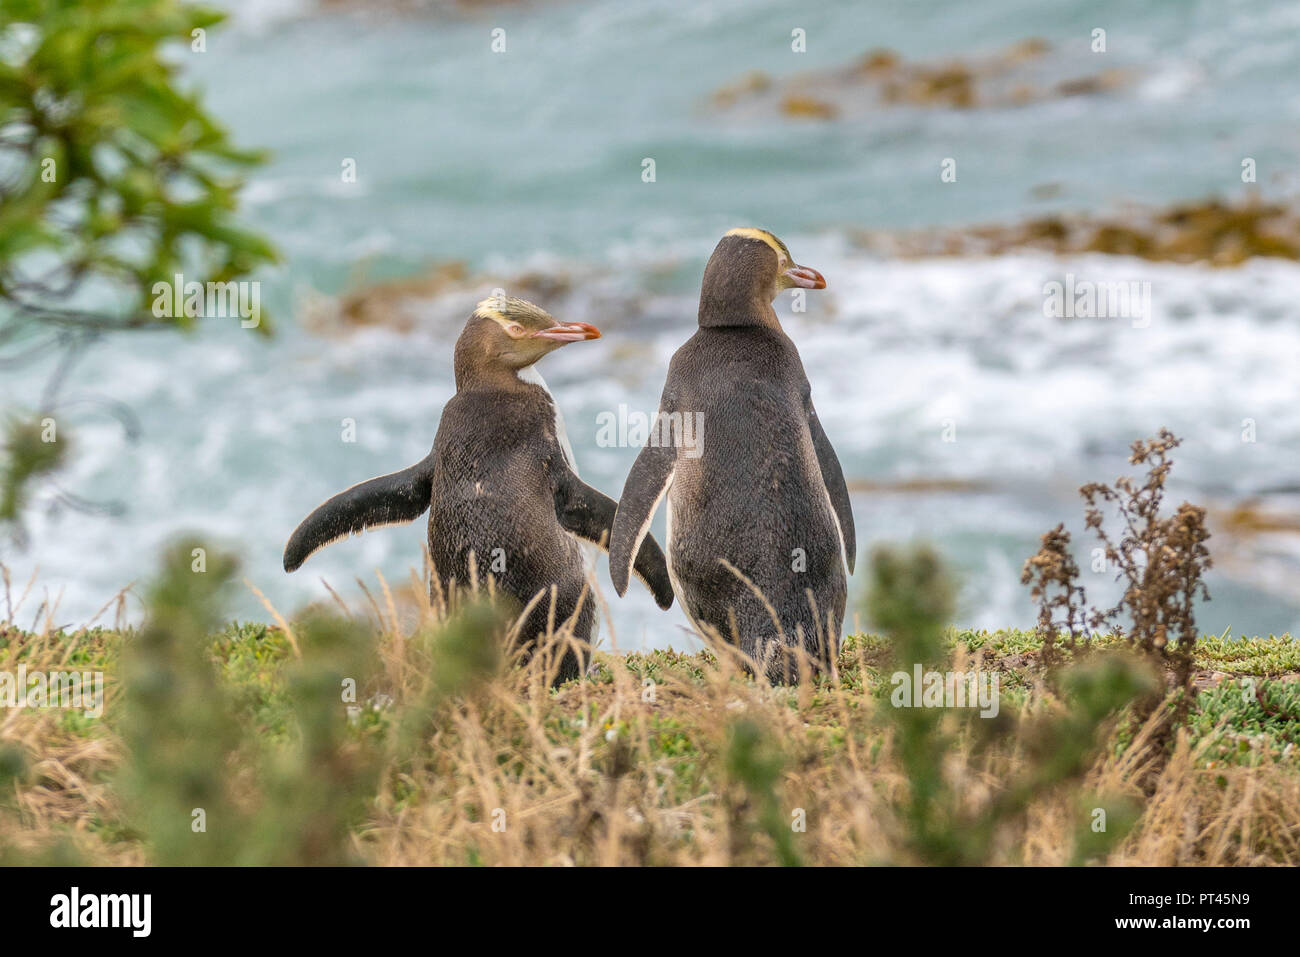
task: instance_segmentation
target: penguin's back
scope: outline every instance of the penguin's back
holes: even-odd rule
[[[771,635],[776,629],[763,599],[776,610],[789,640],[800,626],[810,651],[816,640],[808,634],[826,635],[828,614],[837,633],[842,619],[846,587],[840,535],[811,436],[808,418],[808,382],[794,345],[780,330],[717,327],[699,330],[675,355],[667,383],[676,409],[702,417],[697,455],[687,448],[678,452],[668,499],[670,568],[689,615],[720,629],[727,638],[732,615],[750,654],[748,636]],[[724,559],[764,593],[762,599],[719,559]]]
[[[525,604],[539,591],[556,584],[561,603],[573,603],[585,580],[581,548],[556,519],[552,470],[563,453],[555,435],[555,415],[549,399],[540,388],[506,392],[481,390],[456,394],[445,407],[435,442],[436,457],[429,527],[429,551],[443,583],[453,578],[462,586],[475,579],[484,584],[490,574],[501,587]]]

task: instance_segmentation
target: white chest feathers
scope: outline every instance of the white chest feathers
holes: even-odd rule
[[[533,364],[518,371],[517,375],[522,381],[539,386],[546,392],[554,411],[555,421],[554,425],[556,438],[566,462],[576,476],[579,472],[571,444],[568,437],[563,417],[559,407],[541,375]]]

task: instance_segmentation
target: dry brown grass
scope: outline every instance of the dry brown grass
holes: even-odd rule
[[[888,696],[882,692],[889,647],[874,638],[847,641],[831,675],[794,687],[775,687],[749,676],[728,655],[599,655],[590,676],[552,692],[549,681],[559,648],[479,677],[459,678],[452,694],[439,681],[461,667],[435,639],[457,607],[429,600],[416,586],[396,594],[382,582],[367,611],[352,613],[376,633],[377,668],[363,684],[364,714],[341,747],[370,753],[382,768],[347,841],[356,857],[371,864],[636,865],[800,863],[834,865],[917,862],[904,812],[910,784],[900,760]],[[1160,711],[1124,745],[1112,721],[1084,781],[1039,792],[997,829],[986,863],[1059,865],[1075,862],[1093,806],[1131,803],[1140,814],[1131,832],[1095,862],[1111,864],[1300,864],[1300,773],[1294,759],[1225,766],[1206,761],[1205,749],[1216,739],[1180,730],[1149,795],[1138,784],[1154,762]],[[21,658],[31,670],[93,662],[107,673],[108,699],[102,722],[72,722],[60,711],[11,710],[0,715],[0,747],[21,751],[27,764],[0,804],[0,856],[12,862],[70,859],[99,864],[143,864],[154,860],[148,837],[132,824],[114,782],[128,754],[118,731],[122,706],[117,653],[131,631],[30,632],[9,624],[0,633],[0,669]],[[977,815],[1032,765],[1031,718],[1065,707],[1032,672],[1004,675],[1003,711],[992,746],[975,746],[987,729],[950,712],[941,724],[953,743],[941,760],[963,815]],[[271,753],[293,751],[301,735],[268,731],[283,702],[284,671],[299,662],[286,632],[258,627],[228,630],[218,673],[245,705],[230,718]],[[237,800],[256,808],[262,782],[232,751],[229,779]],[[957,645],[955,667],[1005,660]],[[307,662],[314,656],[311,628],[300,619],[290,623]],[[257,657],[256,678],[247,675],[249,657]],[[745,734],[753,748],[737,758]]]

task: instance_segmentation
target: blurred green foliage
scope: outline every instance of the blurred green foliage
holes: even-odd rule
[[[236,568],[231,557],[206,554],[206,570],[196,572],[195,543],[182,543],[166,552],[161,573],[149,592],[150,620],[126,649],[124,739],[132,758],[123,765],[120,782],[130,824],[148,841],[158,864],[340,864],[356,862],[350,836],[375,788],[379,767],[376,753],[356,745],[350,725],[348,688],[365,688],[377,666],[373,631],[348,620],[317,615],[299,625],[297,640],[302,654],[287,666],[287,716],[293,732],[289,741],[264,741],[221,679],[211,655],[210,632],[217,626],[220,603]]]
[[[905,840],[921,864],[974,865],[989,863],[999,829],[1023,819],[1032,801],[1061,786],[1079,789],[1079,862],[1105,853],[1138,818],[1130,805],[1082,792],[1081,781],[1100,753],[1104,724],[1138,696],[1158,687],[1155,677],[1118,655],[1101,655],[1065,671],[1061,679],[1063,708],[1036,708],[1016,717],[1001,708],[996,717],[982,718],[975,709],[921,706],[886,708],[910,789],[903,811],[907,826]],[[873,554],[867,598],[868,615],[893,639],[893,668],[909,677],[918,663],[924,671],[947,672],[953,670],[944,628],[953,608],[954,586],[934,551],[921,547],[906,551],[881,548]],[[983,766],[1008,738],[1017,738],[1025,756],[1024,767],[1007,778],[987,801],[970,803],[945,766],[963,736],[968,741],[976,766]]]
[[[52,347],[72,351],[104,331],[163,325],[190,326],[193,315],[154,316],[154,284],[182,274],[186,283],[230,282],[277,258],[268,240],[236,224],[233,210],[246,173],[264,160],[263,154],[234,148],[225,130],[205,110],[197,94],[182,89],[176,74],[186,57],[205,55],[208,30],[224,18],[219,11],[170,0],[0,0],[0,365],[13,365]],[[10,434],[0,489],[0,520],[17,518],[23,483],[55,463],[44,451]]]
[[[9,303],[27,302],[19,272],[23,258],[37,251],[57,254],[56,275],[69,279],[98,274],[125,282],[136,298],[127,305],[121,324],[135,325],[153,321],[148,309],[153,281],[168,280],[198,254],[204,271],[193,279],[220,281],[235,278],[276,257],[273,248],[257,234],[236,228],[232,215],[244,171],[264,160],[260,153],[235,149],[221,126],[203,108],[198,96],[178,88],[175,63],[164,57],[164,44],[175,40],[192,49],[196,31],[205,31],[222,20],[220,12],[171,0],[3,0],[4,43],[0,55],[0,131],[6,175],[0,191],[0,295]]]
[[[211,634],[219,625],[221,603],[236,570],[232,557],[204,551],[202,563],[195,560],[200,543],[183,541],[166,552],[160,574],[148,593],[149,620],[124,650],[125,714],[121,731],[129,753],[118,778],[130,827],[149,844],[158,864],[275,865],[339,865],[359,862],[353,836],[375,797],[383,768],[407,766],[449,696],[467,693],[495,672],[501,616],[485,605],[470,605],[454,618],[415,637],[426,664],[399,727],[392,734],[376,629],[351,619],[313,612],[296,623],[288,649],[263,626],[242,629],[213,645]]]
[[[13,418],[8,421],[4,444],[0,447],[3,457],[0,461],[0,522],[11,522],[17,519],[22,508],[24,491],[33,476],[51,471],[58,466],[66,454],[68,443],[64,441],[46,441],[49,430],[38,421],[21,418]]]
[[[797,866],[801,864],[795,845],[791,821],[785,814],[777,790],[785,763],[785,756],[777,743],[755,721],[740,719],[729,724],[725,753],[725,766],[728,779],[738,785],[739,794],[729,793],[727,797],[727,813],[730,826],[732,859],[744,859],[755,831],[760,831],[771,840],[777,862],[785,866]]]

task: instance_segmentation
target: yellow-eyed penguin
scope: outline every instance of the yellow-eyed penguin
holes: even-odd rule
[[[520,631],[521,639],[531,644],[547,631],[548,617],[559,626],[572,618],[574,636],[589,643],[596,622],[582,552],[574,536],[606,547],[617,503],[579,479],[557,405],[533,366],[543,356],[566,343],[600,338],[599,330],[585,322],[562,323],[526,300],[498,296],[478,303],[457,340],[454,358],[456,393],[445,406],[430,455],[410,468],[355,485],[318,506],[294,531],[284,551],[284,568],[291,573],[322,546],[372,526],[411,522],[429,509],[428,546],[435,570],[443,588],[496,578],[496,585],[524,606],[541,594]],[[635,568],[662,607],[669,608],[674,597],[661,550],[652,539],[639,547]],[[578,676],[585,666],[578,655],[564,656],[557,682]]]
[[[668,573],[686,614],[702,630],[738,645],[774,681],[798,680],[797,662],[784,648],[803,647],[816,667],[825,665],[837,649],[846,601],[846,575],[854,569],[856,542],[849,498],[839,460],[819,421],[798,351],[781,327],[771,303],[786,288],[822,289],[826,282],[818,271],[795,263],[784,243],[766,230],[743,228],[730,230],[717,245],[704,271],[696,333],[673,355],[660,402],[658,426],[632,466],[617,509],[610,546],[610,571],[617,592],[624,595],[634,560],[660,501],[667,496]],[[682,425],[694,425],[695,447],[680,440],[693,432]]]

